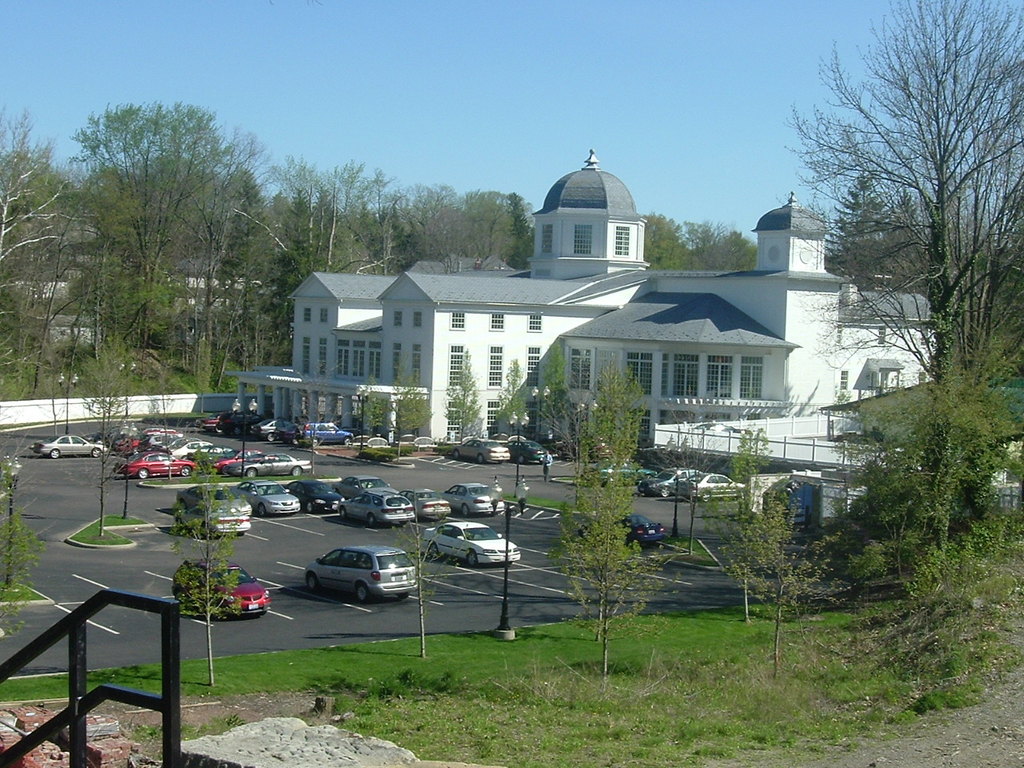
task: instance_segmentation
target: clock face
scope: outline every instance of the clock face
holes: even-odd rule
[[[801,263],[805,265],[809,265],[813,263],[813,254],[809,250],[803,249],[799,251],[799,259]]]

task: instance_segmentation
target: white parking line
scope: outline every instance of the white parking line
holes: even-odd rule
[[[260,523],[275,525],[306,533],[310,533],[316,535],[325,536],[326,534],[322,532],[307,529],[279,521],[266,518],[260,518]]]
[[[108,589],[108,586],[99,582],[94,581],[83,576],[76,574],[72,574],[73,577],[95,586],[101,589]]]
[[[270,614],[289,620],[294,620],[294,618],[292,617],[274,610],[268,610],[268,614]]]
[[[160,578],[168,581],[172,581],[172,577],[161,574],[148,571],[144,571],[145,574],[158,578]]]
[[[97,623],[91,620],[87,620],[86,623],[97,628],[108,632],[115,635],[119,635],[121,633],[111,628]],[[55,607],[69,614],[73,611],[70,609],[61,604],[54,603]],[[79,605],[82,603],[77,603],[74,605]]]
[[[250,529],[249,533],[244,534],[248,537],[262,541],[269,541],[268,537],[263,537],[252,533]]]

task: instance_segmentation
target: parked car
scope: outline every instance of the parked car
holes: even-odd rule
[[[215,445],[212,444],[204,448],[195,452],[192,458],[195,462],[206,461],[213,467],[219,460],[233,456],[239,452],[230,446]]]
[[[244,471],[242,461],[229,463],[221,470],[223,475],[252,477],[261,476],[282,476],[286,475],[297,476],[312,470],[311,460],[301,459],[285,454],[266,454],[252,459],[247,458],[244,463]]]
[[[100,457],[107,449],[102,442],[86,440],[85,438],[75,435],[66,434],[53,437],[33,443],[30,449],[36,454],[55,459],[65,456],[81,456]]]
[[[368,491],[354,498],[342,500],[339,506],[339,515],[343,520],[359,519],[365,521],[370,528],[378,524],[403,525],[416,519],[412,503],[391,488]]]
[[[507,449],[510,455],[510,460],[515,463],[521,464],[530,463],[541,463],[547,454],[547,449],[538,443],[532,440],[510,440],[507,444]]]
[[[241,463],[243,452],[240,450],[233,450],[231,453],[214,462],[213,467],[216,472],[220,474],[226,474],[225,469],[228,466],[235,463]],[[247,462],[265,455],[263,450],[246,450],[244,453],[245,461]]]
[[[467,521],[451,521],[433,528],[429,528],[423,532],[423,543],[429,557],[451,556],[464,560],[467,565],[474,567],[482,563],[504,563],[506,556],[510,562],[517,562],[521,556],[519,549],[511,541],[505,540],[501,534],[485,524]]]
[[[197,466],[194,462],[186,459],[177,459],[164,452],[146,452],[133,457],[115,469],[115,473],[127,477],[135,477],[139,479],[145,479],[151,476],[158,477],[165,477],[178,476],[187,477],[191,475]]]
[[[744,486],[740,483],[735,482],[725,475],[712,473],[702,473],[680,484],[680,494],[687,499],[707,500],[713,498],[737,497],[739,493]]]
[[[224,569],[208,569],[206,562],[186,560],[175,572],[172,582],[172,592],[175,598],[182,602],[185,609],[198,607],[196,601],[203,598],[188,594],[191,590],[202,589],[209,570],[215,590],[223,594],[221,605],[231,607],[231,613],[241,616],[262,616],[268,611],[271,600],[269,592],[258,580],[238,564],[231,563]]]
[[[474,461],[481,464],[487,462],[496,463],[510,460],[509,449],[497,441],[478,438],[470,438],[455,447],[452,451],[452,458],[467,461]]]
[[[302,431],[302,437],[309,439],[315,439],[317,443],[325,445],[343,445],[348,443],[352,437],[352,433],[339,427],[332,422],[312,422],[304,425]]]
[[[699,474],[699,470],[684,468],[671,468],[662,470],[653,476],[641,478],[637,485],[637,491],[640,495],[666,498],[676,495],[677,486],[681,491],[684,482]]]
[[[291,481],[286,487],[287,491],[298,498],[301,511],[308,513],[330,513],[337,512],[342,499],[341,495],[333,491],[330,486],[319,480],[309,479]]]
[[[251,504],[238,493],[236,489],[219,485],[207,485],[190,488],[178,492],[174,515],[176,523],[199,522],[207,535],[211,533],[222,535],[227,534],[244,535],[251,527]]]
[[[491,487],[478,483],[454,484],[440,495],[450,504],[452,510],[456,510],[464,515],[475,514],[487,514],[492,515],[504,511],[504,501],[495,495]]]
[[[212,447],[214,445],[208,441],[188,438],[180,438],[166,445],[167,451],[173,456],[180,458],[184,458],[193,459],[196,452]]]
[[[416,568],[406,551],[387,546],[355,546],[335,549],[306,566],[305,580],[307,587],[312,591],[328,588],[354,593],[359,602],[367,602],[372,598],[381,598],[392,595],[400,599],[408,596],[416,586]]]
[[[371,475],[355,475],[348,476],[333,485],[333,489],[344,498],[352,498],[359,495],[368,490],[393,489],[391,485],[379,477]]]
[[[288,515],[298,513],[300,506],[298,498],[287,492],[281,484],[275,481],[262,481],[250,480],[240,483],[236,488],[240,495],[247,500],[256,516],[261,517],[272,515]]]
[[[642,546],[650,546],[662,542],[667,536],[663,525],[641,514],[634,513],[626,516],[620,521],[626,529],[626,541],[636,542]]]
[[[424,519],[441,520],[448,516],[452,510],[448,501],[441,497],[440,493],[434,490],[426,488],[400,490],[399,494],[409,500],[413,507],[417,519]]]
[[[613,481],[620,484],[635,484],[642,478],[656,474],[653,470],[649,470],[631,462],[616,464],[608,462],[601,462],[595,465],[603,485]]]
[[[298,426],[293,422],[283,419],[274,418],[261,421],[252,431],[255,436],[263,438],[270,442],[274,442],[286,435],[294,436],[298,430]]]

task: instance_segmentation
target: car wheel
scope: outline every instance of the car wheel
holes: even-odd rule
[[[191,475],[192,471],[191,467],[186,466],[181,468],[181,477],[188,477]]]
[[[256,469],[254,468],[247,468],[245,472],[245,476],[248,477],[256,477],[258,473]]]
[[[436,560],[440,558],[440,553],[436,543],[432,541],[428,544],[427,551],[427,555],[428,559]]]
[[[55,448],[49,451],[49,457],[53,459],[60,458],[61,454],[60,450]]]
[[[90,452],[90,456],[94,458],[98,458],[101,454],[101,449],[97,448],[93,448]]]
[[[478,454],[477,453],[476,459],[477,463],[482,464],[486,461],[485,460],[484,456],[482,453]]]
[[[376,518],[374,513],[371,512],[367,514],[366,522],[368,527],[372,528],[376,526],[377,522]]]
[[[660,489],[659,493],[662,498],[666,498],[671,495],[669,489],[665,487],[664,487]]]
[[[349,520],[348,509],[343,505],[339,507],[339,516],[344,520]]]
[[[268,432],[267,438],[266,438],[268,442],[272,442],[276,441],[277,437],[277,433],[273,432],[269,433]]]
[[[469,504],[463,503],[462,508],[461,506],[461,511],[464,516],[469,516],[470,514],[470,509],[468,505]]]
[[[149,471],[145,468],[140,468],[137,473],[138,478],[143,480],[149,477]]]
[[[462,460],[461,452],[457,449],[455,449],[452,453],[452,458],[456,460]]]
[[[466,563],[471,567],[476,567],[479,565],[479,561],[477,553],[475,550],[469,550],[466,555]]]
[[[366,584],[362,582],[358,582],[355,586],[355,595],[358,602],[365,603],[369,601],[370,597],[370,593]]]
[[[302,467],[295,466],[297,467],[293,467],[290,474],[293,476],[299,476],[303,474],[303,470]]]
[[[319,591],[320,587],[320,583],[318,578],[316,574],[311,572],[307,572],[305,579],[307,587],[310,591]]]
[[[256,509],[256,513],[258,517],[262,517],[266,516],[267,512],[266,506],[261,502]]]
[[[524,456],[520,454],[516,458],[516,463],[522,465],[526,463],[525,458]]]

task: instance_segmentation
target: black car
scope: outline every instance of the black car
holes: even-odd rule
[[[520,464],[531,463],[541,463],[547,454],[547,450],[537,442],[530,440],[510,440],[506,446],[510,454],[512,462]]]
[[[634,513],[626,516],[620,521],[627,531],[626,536],[627,541],[634,541],[643,546],[649,546],[661,543],[667,536],[663,525],[652,520],[643,515]]]
[[[287,491],[298,498],[300,503],[300,510],[307,513],[337,513],[342,496],[335,492],[324,482],[312,479],[291,481],[286,487]]]
[[[640,495],[667,498],[681,493],[686,481],[692,479],[695,475],[699,474],[697,470],[681,468],[671,468],[660,471],[657,475],[641,478],[637,484],[637,491]]]

